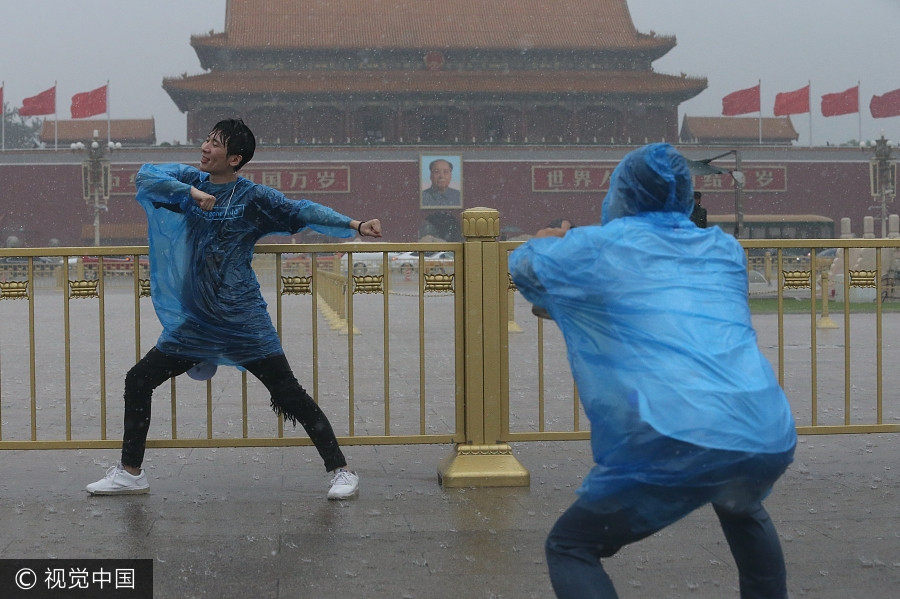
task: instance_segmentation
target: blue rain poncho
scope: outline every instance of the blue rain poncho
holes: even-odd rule
[[[564,334],[570,365],[591,429],[592,452],[596,463],[579,491],[597,500],[636,481],[661,485],[718,485],[746,475],[763,453],[773,462],[790,463],[796,437],[791,410],[766,358],[760,352],[750,318],[745,254],[737,241],[718,228],[700,229],[688,220],[693,206],[691,179],[685,159],[667,144],[654,144],[629,153],[615,169],[602,208],[602,225],[573,228],[564,237],[534,238],[510,254],[509,269],[524,298],[548,311]]]
[[[215,184],[210,182],[208,174],[182,164],[143,165],[136,177],[137,199],[148,215],[151,297],[163,329],[156,346],[160,351],[210,364],[236,365],[282,352],[281,345],[251,265],[254,244],[263,236],[276,233],[293,234],[306,227],[334,237],[352,237],[351,219],[329,208],[306,200],[294,201],[275,190],[240,177],[234,182]],[[191,186],[218,198],[212,211],[202,211],[190,196]]]

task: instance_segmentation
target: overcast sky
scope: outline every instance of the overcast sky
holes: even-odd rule
[[[715,116],[721,114],[721,98],[729,92],[755,85],[761,78],[763,116],[771,116],[775,94],[812,84],[812,144],[839,143],[858,137],[857,115],[823,118],[818,110],[821,94],[846,90],[860,81],[862,139],[875,138],[883,131],[890,139],[900,140],[900,117],[874,120],[868,113],[870,96],[900,88],[899,0],[754,0],[747,2],[712,0],[629,0],[633,19],[639,31],[677,35],[678,46],[653,65],[656,71],[707,77],[710,85],[699,96],[681,105],[680,116]],[[71,95],[110,83],[109,99],[112,118],[156,118],[158,141],[185,141],[185,118],[161,87],[162,77],[202,73],[197,57],[189,43],[189,35],[224,30],[225,0],[158,0],[154,2],[111,0],[32,0],[27,2],[0,0],[5,21],[0,41],[0,80],[5,81],[4,100],[13,106],[58,82],[57,103],[60,118],[68,118]],[[792,117],[802,145],[808,144],[809,118],[806,114]]]

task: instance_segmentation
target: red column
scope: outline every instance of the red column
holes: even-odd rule
[[[580,123],[579,115],[576,107],[572,107],[569,121],[568,132],[569,142],[575,142],[580,135],[579,127]],[[579,142],[583,142],[585,140],[579,140]]]
[[[626,107],[625,107],[619,112],[618,127],[618,137],[617,142],[623,143],[627,143],[631,136],[630,127],[630,113]]]
[[[525,141],[528,135],[527,112],[525,104],[523,104],[521,110],[521,122],[520,141]]]
[[[355,133],[353,125],[353,117],[352,113],[350,109],[346,109],[343,111],[344,129],[345,137],[352,142],[354,139]]]
[[[199,139],[198,115],[196,111],[190,111],[187,113],[186,126],[186,137],[187,135],[186,144],[192,144]]]

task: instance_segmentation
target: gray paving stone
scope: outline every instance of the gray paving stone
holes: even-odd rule
[[[178,450],[149,450],[150,495],[123,497],[88,497],[82,486],[103,474],[103,464],[116,458],[114,450],[10,451],[0,453],[0,549],[4,558],[153,557],[156,598],[214,597],[509,598],[552,597],[543,554],[543,539],[557,517],[574,500],[574,491],[591,462],[588,442],[537,442],[514,444],[514,452],[533,475],[530,488],[442,490],[434,470],[450,446],[348,447],[347,454],[363,480],[358,499],[332,503],[323,498],[328,483],[312,447]],[[891,597],[900,582],[897,441],[896,435],[801,437],[796,460],[766,502],[785,547],[792,596],[830,599]],[[647,597],[709,599],[737,597],[737,574],[711,508],[702,508],[681,521],[605,561],[623,599]]]

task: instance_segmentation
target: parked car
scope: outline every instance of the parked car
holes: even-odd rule
[[[403,276],[408,276],[417,271],[419,264],[420,256],[421,252],[415,251],[405,251],[407,252],[393,253],[390,256],[390,269],[399,271]],[[425,253],[426,258],[431,253]]]
[[[454,256],[453,252],[446,251],[424,252],[424,267],[426,274],[448,274],[453,272]],[[390,255],[390,269],[399,271],[405,276],[409,276],[418,270],[419,266],[421,252],[413,251],[409,251]]]
[[[131,272],[133,269],[133,256],[129,255],[108,255],[103,257],[103,268],[105,272]],[[84,267],[88,270],[93,271],[97,269],[99,264],[99,256],[81,256],[80,259]],[[138,256],[138,262],[140,269],[145,269],[149,267],[149,256]],[[71,256],[68,259],[69,269],[76,268],[78,263],[79,257]]]
[[[449,251],[438,251],[425,257],[425,272],[428,274],[452,274],[454,267],[454,253]]]
[[[311,273],[312,254],[306,253],[285,253],[283,256],[283,267],[287,274],[299,274],[303,276],[307,276]],[[340,259],[341,254],[331,253],[315,253],[317,267],[322,270],[331,271],[334,267],[334,261]]]
[[[6,256],[4,257],[0,257],[0,265],[23,266],[27,267],[28,263],[28,256]],[[33,263],[35,267],[42,266],[49,266],[61,264],[61,258],[57,257],[35,256],[33,258]]]
[[[0,258],[0,277],[4,280],[10,277],[17,278],[26,277],[28,273],[29,256],[6,256]],[[57,257],[33,256],[33,266],[35,275],[50,274],[54,271],[57,266],[61,265],[61,258]]]
[[[345,253],[341,257],[341,272],[347,273],[348,255],[352,256],[353,272],[354,276],[374,275],[381,274],[383,263],[383,252],[352,252],[352,254]]]

